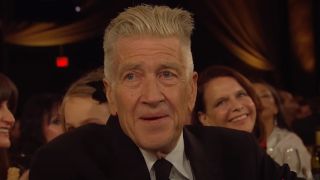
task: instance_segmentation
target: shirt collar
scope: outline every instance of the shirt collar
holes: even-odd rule
[[[166,155],[165,159],[169,161],[173,166],[179,172],[184,176],[189,179],[192,174],[188,173],[188,169],[191,167],[188,168],[189,162],[184,152],[184,143],[183,132],[182,132],[175,147],[170,153]],[[150,172],[153,165],[157,160],[157,157],[153,154],[146,151],[141,148],[140,147],[140,151],[141,151],[147,165],[149,172]]]

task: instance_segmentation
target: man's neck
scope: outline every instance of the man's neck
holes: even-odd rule
[[[180,139],[180,142],[182,137],[182,148],[184,152],[183,137],[183,133],[181,133],[179,137],[170,150],[171,151],[162,151],[160,150],[156,151],[144,149],[139,147],[139,148],[145,159],[148,165],[148,162],[152,162],[152,164],[158,159],[164,158],[169,154],[176,149],[179,141]],[[150,163],[148,166],[149,170],[151,169]]]

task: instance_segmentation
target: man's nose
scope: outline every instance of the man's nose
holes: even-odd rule
[[[148,78],[148,79],[144,84],[144,85],[142,93],[142,102],[149,105],[154,106],[158,105],[158,104],[164,100],[164,96],[161,90],[161,86],[159,81],[156,80],[158,79],[154,77],[152,78]]]

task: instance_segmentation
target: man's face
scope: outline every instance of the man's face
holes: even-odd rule
[[[186,62],[182,59],[181,42],[176,38],[160,38],[148,36],[133,36],[119,39],[115,45],[115,59],[113,71],[113,80],[105,82],[111,113],[118,115],[121,127],[126,134],[140,147],[151,152],[157,152],[168,153],[174,148],[181,133],[183,124],[190,118],[196,95],[196,87],[197,73],[187,76]]]

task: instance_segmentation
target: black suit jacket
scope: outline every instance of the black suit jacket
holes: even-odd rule
[[[108,122],[107,126],[97,125],[88,125],[61,136],[51,142],[40,149],[36,155],[31,166],[30,177],[31,180],[46,180],[79,179],[98,180],[102,179],[137,180],[150,180],[148,168],[138,147],[123,133],[116,117],[111,117]],[[263,152],[259,147],[253,136],[248,133],[223,128],[209,127],[187,126],[184,130],[185,152],[190,162],[195,180],[233,180],[237,179],[250,180],[258,180],[295,179],[295,174],[289,171],[287,166],[280,167]]]

